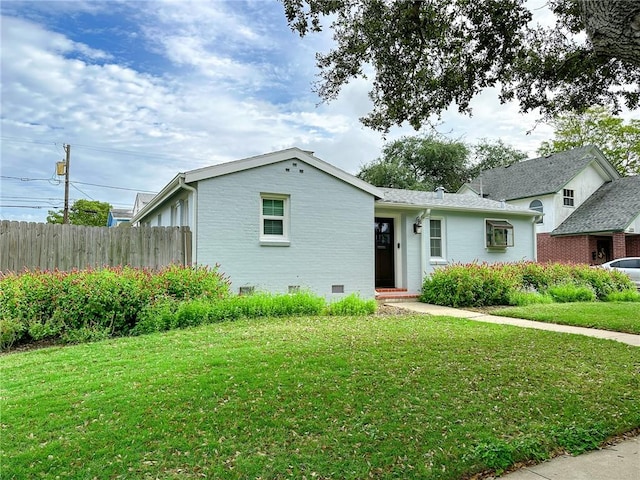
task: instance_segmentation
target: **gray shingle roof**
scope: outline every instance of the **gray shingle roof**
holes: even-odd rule
[[[595,160],[600,163],[612,179],[620,177],[596,146],[585,146],[558,153],[545,157],[540,157],[517,163],[507,167],[499,167],[483,171],[481,175],[467,184],[478,193],[482,192],[484,196],[497,200],[511,200],[556,193],[590,163]]]
[[[154,198],[156,194],[141,193],[137,193],[137,197],[143,205],[147,203],[152,199]]]
[[[112,217],[122,219],[128,219],[132,218],[132,211],[128,209],[115,209],[115,208],[110,210]]]
[[[551,235],[565,235],[600,232],[623,231],[640,213],[640,176],[633,176],[617,179],[603,185],[581,205],[560,225],[553,231]]]
[[[380,188],[385,195],[375,203],[379,205],[391,205],[414,206],[418,208],[438,208],[446,210],[460,210],[492,212],[497,211],[505,213],[535,215],[539,213],[524,208],[502,203],[497,201],[479,197],[475,195],[454,194],[444,193],[442,199],[438,199],[436,192],[387,188]]]

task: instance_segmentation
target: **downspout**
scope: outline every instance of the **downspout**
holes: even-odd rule
[[[420,235],[421,235],[420,242],[420,263],[421,267],[420,278],[420,288],[421,290],[423,285],[427,267],[427,252],[425,238],[425,231],[430,231],[430,228],[425,228],[423,223],[425,219],[429,219],[430,215],[431,209],[425,209],[422,214],[418,217],[421,224],[423,224]],[[429,227],[429,225],[426,226]]]
[[[184,175],[179,178],[179,186],[184,189],[188,191],[192,192],[193,202],[192,215],[191,213],[192,223],[191,221],[192,229],[192,264],[197,266],[197,211],[198,203],[197,201],[198,197],[197,193],[197,189],[185,183]]]
[[[537,225],[538,220],[542,218],[542,215],[537,215],[532,218],[533,228],[533,261],[536,262],[538,261],[537,248]]]

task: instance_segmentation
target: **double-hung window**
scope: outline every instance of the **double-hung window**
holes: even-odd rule
[[[440,219],[430,219],[429,223],[430,243],[430,256],[432,260],[440,259],[444,258],[443,235],[443,221]]]
[[[572,189],[563,189],[563,205],[566,206],[574,206],[574,190]]]
[[[262,243],[284,244],[288,244],[289,240],[289,197],[283,195],[261,194],[261,201],[260,230],[260,239]]]

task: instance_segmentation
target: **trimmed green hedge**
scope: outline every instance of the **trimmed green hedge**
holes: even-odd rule
[[[633,290],[635,285],[621,272],[575,264],[519,262],[513,263],[489,264],[485,263],[453,264],[437,270],[424,280],[421,298],[423,302],[456,307],[480,307],[498,305],[510,305],[525,302],[545,301],[542,297],[550,295],[558,301],[569,301],[606,300],[612,293]]]

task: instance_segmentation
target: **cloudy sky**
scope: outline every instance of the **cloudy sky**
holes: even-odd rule
[[[55,163],[64,159],[63,144],[71,144],[71,201],[84,198],[110,202],[115,208],[131,208],[137,191],[157,192],[179,172],[295,146],[314,151],[317,156],[353,174],[361,165],[378,157],[384,142],[415,132],[408,127],[394,129],[385,137],[362,126],[357,119],[370,110],[367,81],[353,81],[332,104],[320,104],[310,85],[316,79],[315,52],[331,48],[330,32],[299,39],[286,25],[282,4],[275,0],[229,1],[18,1],[1,1],[1,165],[0,220],[45,221],[48,210],[63,208],[64,184],[55,174]],[[445,113],[440,132],[472,143],[482,138],[501,139],[533,156],[541,141],[552,137],[552,128],[541,124],[528,136],[538,117],[518,115],[518,104],[499,105],[495,92],[485,92],[473,102],[474,117],[462,117],[454,111]]]

